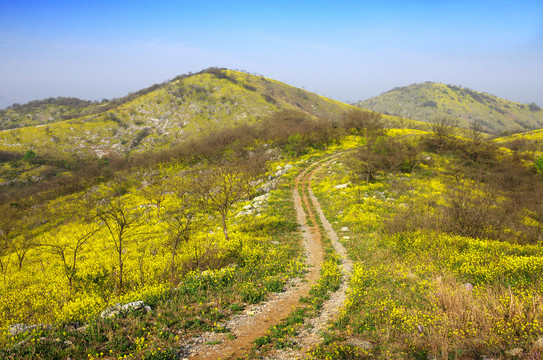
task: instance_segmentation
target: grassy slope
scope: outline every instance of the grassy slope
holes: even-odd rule
[[[427,121],[435,116],[448,115],[458,118],[462,126],[468,126],[471,121],[476,120],[481,122],[484,126],[486,131],[497,133],[509,130],[529,129],[538,128],[543,125],[543,110],[532,111],[528,105],[506,100],[484,93],[476,92],[465,88],[435,83],[422,83],[394,89],[371,99],[360,101],[357,106],[374,111],[396,115],[423,121]]]
[[[211,128],[231,126],[245,122],[253,122],[264,116],[281,109],[299,109],[318,117],[336,117],[352,106],[301,90],[273,80],[240,72],[224,70],[212,73],[205,72],[175,80],[104,113],[58,122],[0,132],[0,150],[24,152],[30,149],[40,152],[52,152],[90,154],[102,155],[111,151],[122,153],[138,150],[163,148],[180,141],[194,133],[203,132]]]
[[[539,141],[543,140],[543,129],[537,129],[539,130],[534,130],[526,132],[513,134],[497,138],[494,140],[499,143],[511,141],[518,139],[524,139],[528,140]]]
[[[342,316],[329,333],[330,343],[315,352],[317,359],[362,358],[345,356],[354,351],[350,346],[366,342],[371,345],[369,358],[413,358],[460,359],[490,356],[496,358],[504,356],[505,351],[515,348],[523,348],[525,358],[535,358],[541,356],[533,344],[543,333],[540,323],[543,315],[537,305],[541,300],[541,269],[543,250],[540,244],[521,244],[462,236],[424,229],[428,218],[436,215],[436,209],[447,205],[447,189],[458,181],[452,173],[454,157],[432,153],[422,153],[432,159],[428,164],[421,163],[416,171],[399,175],[381,174],[376,181],[368,183],[353,180],[344,159],[319,174],[313,189],[323,204],[324,212],[337,230],[347,226],[349,230],[343,240],[355,265],[349,297]],[[386,230],[392,219],[402,223],[410,212],[419,214],[421,229],[392,233]],[[406,132],[396,132],[399,137],[415,142],[417,135],[406,137]],[[340,190],[334,186],[350,182],[350,186]]]

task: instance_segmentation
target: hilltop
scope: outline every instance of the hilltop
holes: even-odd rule
[[[243,72],[211,68],[195,74],[179,76],[170,81],[155,85],[119,99],[101,103],[93,103],[70,98],[47,99],[19,106],[12,106],[0,113],[0,125],[18,128],[0,132],[0,150],[16,152],[37,151],[51,151],[63,153],[94,154],[100,156],[109,153],[125,154],[134,151],[167,148],[184,140],[196,133],[204,133],[212,129],[229,127],[245,123],[252,123],[279,110],[299,110],[312,116],[331,118],[337,117],[352,106],[273,80]],[[67,117],[74,117],[68,120],[62,120]]]
[[[365,109],[426,122],[435,117],[444,116],[451,116],[457,118],[461,126],[467,127],[470,123],[475,121],[481,125],[486,132],[493,133],[500,133],[506,131],[514,131],[535,129],[543,126],[543,112],[540,107],[535,104],[527,105],[507,100],[488,94],[452,85],[446,85],[438,83],[428,82],[395,88],[378,96],[356,103],[360,107]]]

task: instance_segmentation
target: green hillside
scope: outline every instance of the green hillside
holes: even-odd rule
[[[535,104],[527,105],[499,98],[495,96],[456,86],[428,82],[420,84],[416,84],[404,87],[399,87],[375,97],[356,103],[361,108],[427,122],[434,117],[445,116],[450,116],[458,119],[461,126],[467,126],[474,121],[482,125],[484,130],[491,133],[500,133],[506,131],[513,131],[535,129],[543,126],[543,111]]]
[[[10,129],[36,125],[40,125],[58,121],[60,119],[67,119],[77,117],[99,108],[101,104],[94,102],[85,100],[81,100],[77,98],[57,97],[58,98],[50,98],[42,100],[35,100],[23,105],[19,104],[14,104],[3,110],[0,110],[0,130]]]
[[[205,132],[209,130],[253,122],[276,111],[285,109],[300,110],[313,116],[330,118],[338,116],[352,106],[317,95],[270,79],[241,72],[212,68],[190,76],[180,76],[169,82],[149,88],[107,104],[86,104],[77,112],[77,107],[61,106],[54,100],[39,107],[23,106],[29,114],[12,108],[3,111],[4,118],[9,114],[14,118],[30,118],[15,126],[39,124],[0,132],[0,150],[22,153],[31,150],[38,152],[89,154],[100,156],[111,153],[122,154],[141,150],[166,148],[187,138],[192,134]],[[86,113],[93,114],[62,121],[62,116],[77,116]]]

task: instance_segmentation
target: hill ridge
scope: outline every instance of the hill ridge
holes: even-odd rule
[[[323,97],[278,81],[240,71],[229,70],[221,68],[209,68],[195,74],[181,75],[169,81],[149,87],[117,100],[110,101],[115,105],[103,111],[96,107],[94,113],[67,120],[58,119],[21,128],[0,132],[0,150],[20,152],[39,149],[53,149],[57,151],[101,154],[107,152],[127,153],[136,150],[158,149],[167,147],[180,141],[195,133],[205,132],[212,128],[219,128],[244,123],[250,123],[279,110],[299,110],[316,117],[339,117],[344,111],[356,108],[351,105]]]
[[[464,87],[428,81],[401,87],[396,87],[373,98],[357,102],[357,106],[370,110],[427,122],[434,117],[445,116],[451,116],[457,118],[462,126],[467,127],[473,122],[479,123],[486,132],[497,133],[508,131],[530,130],[543,127],[543,111],[535,103],[525,104],[500,98],[494,95]]]

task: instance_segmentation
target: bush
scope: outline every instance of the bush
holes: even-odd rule
[[[540,174],[543,174],[543,156],[539,156],[536,160],[535,165],[536,172]]]
[[[347,163],[355,178],[364,180],[368,182],[372,182],[379,171],[395,174],[399,172],[412,172],[421,161],[420,150],[418,146],[408,142],[399,140],[391,137],[382,136],[372,141],[368,142],[362,147],[354,155],[350,157]]]

